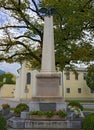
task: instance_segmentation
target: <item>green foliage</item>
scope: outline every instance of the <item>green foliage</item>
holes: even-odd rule
[[[94,65],[90,65],[87,69],[86,84],[87,82],[88,87],[92,90],[94,90]]]
[[[90,21],[88,25],[88,21],[93,20],[93,17],[94,9],[92,6],[92,0],[91,1],[85,0],[80,1],[78,0],[54,0],[47,1],[45,0],[42,6],[44,6],[44,5],[48,7],[49,6],[57,8],[58,14],[54,16],[54,24],[56,25],[55,32],[55,47],[56,53],[56,65],[58,65],[59,66],[61,70],[65,67],[65,65],[72,63],[72,62],[77,63],[78,61],[85,62],[85,63],[93,60],[92,55],[94,55],[94,47],[89,43],[91,43],[90,39],[88,40],[84,37],[87,35],[89,38],[89,35],[88,34],[85,34],[84,29],[91,32],[91,36],[90,34],[91,39],[92,39],[94,32],[94,28],[92,31],[91,27],[94,23],[91,22]],[[79,44],[75,44],[78,42],[79,40]]]
[[[0,86],[2,86],[4,84],[15,84],[15,81],[16,79],[14,75],[10,73],[5,73],[1,75],[0,76]],[[5,78],[5,82],[4,80]]]
[[[18,104],[14,110],[15,117],[16,116],[20,116],[20,113],[25,110],[28,110],[29,109],[28,105],[24,103],[19,103],[21,104]]]
[[[94,103],[94,100],[89,99],[87,100],[76,100],[77,102],[84,103],[82,102],[90,103]],[[66,102],[70,102],[70,100],[65,100]]]
[[[83,112],[83,106],[77,101],[70,101],[68,104],[68,106],[76,107],[81,109]]]
[[[3,85],[3,82],[0,82],[0,89]]]
[[[62,118],[67,116],[67,112],[65,111],[60,110],[55,112],[56,114],[57,115]]]
[[[10,108],[10,105],[8,104],[2,104],[2,108],[5,109]]]
[[[5,118],[1,115],[0,116],[0,130],[4,130],[7,124],[7,122]]]
[[[50,118],[55,115],[57,115],[62,118],[66,116],[67,116],[67,112],[62,110],[54,111],[49,110],[47,111],[32,111],[28,114],[33,115],[39,115],[40,116],[45,115]]]
[[[39,115],[40,116],[44,114],[44,112],[42,111],[32,111],[28,114],[33,115]]]
[[[54,112],[50,110],[48,111],[47,112],[46,110],[45,115],[50,118],[54,115]]]
[[[23,110],[24,109],[19,108],[15,108],[14,111],[15,116],[20,117],[20,115]]]
[[[85,130],[94,130],[94,113],[87,115],[84,119],[82,124],[82,128]]]
[[[78,61],[88,63],[94,60],[94,46],[91,44],[93,40],[92,40],[94,36],[94,7],[93,0],[53,0],[27,1],[26,0],[19,2],[11,0],[1,0],[0,3],[0,7],[4,10],[3,13],[3,17],[7,15],[7,19],[12,19],[16,22],[13,25],[9,20],[6,24],[2,24],[5,22],[2,22],[0,26],[0,30],[2,31],[3,37],[0,37],[0,47],[2,51],[1,50],[0,57],[0,61],[4,60],[11,63],[16,61],[21,63],[21,62],[25,60],[30,61],[31,64],[33,68],[40,68],[42,52],[43,40],[43,22],[44,18],[40,15],[39,10],[39,8],[44,7],[54,7],[57,9],[57,13],[54,17],[54,22],[55,42],[55,46],[56,66],[58,66],[62,71],[65,66],[66,65],[74,63],[78,63]],[[12,29],[14,30],[14,35],[13,34]],[[2,9],[0,12],[2,15]]]

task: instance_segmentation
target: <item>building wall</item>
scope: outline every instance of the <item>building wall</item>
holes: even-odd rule
[[[0,97],[3,98],[13,98],[14,97],[15,85],[16,84],[4,84],[0,89]]]
[[[63,73],[64,81],[63,79],[64,83],[63,81],[64,87],[64,93],[65,99],[93,99],[94,97],[94,93],[91,93],[91,91],[89,87],[87,86],[86,81],[84,78],[84,73],[86,73],[85,69],[84,71],[82,71],[78,70],[78,80],[75,80],[75,74],[72,72],[70,72],[70,80],[67,80],[66,77],[66,72]],[[67,89],[70,89],[70,91],[68,94]],[[79,94],[78,89],[82,90],[81,91]]]
[[[75,76],[74,72],[70,72],[70,80],[66,80],[66,73],[64,70],[61,74],[61,85],[59,87],[60,92],[60,96],[64,97],[66,99],[94,99],[94,93],[91,93],[91,91],[88,86],[87,87],[86,80],[84,78],[84,73],[86,73],[86,70],[82,68],[78,68],[77,70],[78,74],[78,80],[75,80]],[[32,100],[32,97],[36,96],[36,74],[39,72],[35,70],[34,71],[30,70],[25,66],[25,61],[22,65],[21,69],[19,71],[19,76],[17,78],[16,82],[15,91],[14,95],[15,99],[20,99],[18,100],[25,99],[27,99],[25,98]],[[30,73],[31,75],[31,83],[29,85],[26,85],[26,78],[27,73]],[[27,86],[28,91],[29,90],[27,94],[25,91],[26,86]],[[68,94],[67,89],[70,89],[70,91]],[[82,92],[78,92],[78,89],[82,90],[80,91]]]
[[[22,65],[22,66],[19,70],[19,75],[16,80],[15,94],[14,95],[15,99],[22,100],[30,99],[34,96],[36,95],[36,74],[39,72],[35,70],[33,71],[26,67],[26,63],[25,61]],[[27,74],[30,73],[31,75],[31,80],[30,78],[31,82],[30,84],[27,84]]]

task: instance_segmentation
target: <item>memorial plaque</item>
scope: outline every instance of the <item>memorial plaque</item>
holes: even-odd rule
[[[41,111],[46,111],[51,110],[56,111],[56,103],[39,103],[39,107]]]
[[[60,78],[58,74],[56,78],[56,74],[54,78],[54,74],[53,76],[45,75],[37,75],[37,96],[59,96],[59,92]]]

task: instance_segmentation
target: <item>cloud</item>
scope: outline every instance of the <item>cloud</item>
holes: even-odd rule
[[[17,63],[14,63],[10,64],[5,62],[1,62],[3,63],[0,63],[0,70],[2,70],[6,72],[10,72],[16,75],[18,75],[17,69],[18,70],[21,66],[21,65]]]

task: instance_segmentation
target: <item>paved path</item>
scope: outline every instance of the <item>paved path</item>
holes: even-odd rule
[[[8,103],[12,108],[18,106],[16,105],[22,102],[26,103],[27,104],[30,102],[26,101],[18,101],[13,98],[0,98],[0,105],[4,103]],[[86,108],[94,108],[94,103],[80,103]]]
[[[25,103],[28,104],[30,102],[22,101],[18,101],[13,98],[0,98],[0,105],[3,104],[7,104],[8,103],[9,104],[11,108],[15,108],[17,105],[17,104],[21,103]]]
[[[30,130],[28,129],[15,129],[9,128],[6,130]],[[37,129],[31,129],[34,130],[39,130]]]
[[[19,102],[20,101],[16,101],[11,98],[0,98],[0,105],[3,104],[7,104],[8,103],[11,107],[15,107]]]
[[[69,129],[64,128],[66,129],[62,128],[50,128],[52,129],[48,128],[50,129],[31,129],[34,130],[67,130]],[[30,129],[14,129],[10,128],[7,130],[32,130]],[[69,130],[81,130],[83,129],[76,128],[72,128],[74,129],[70,128]]]

